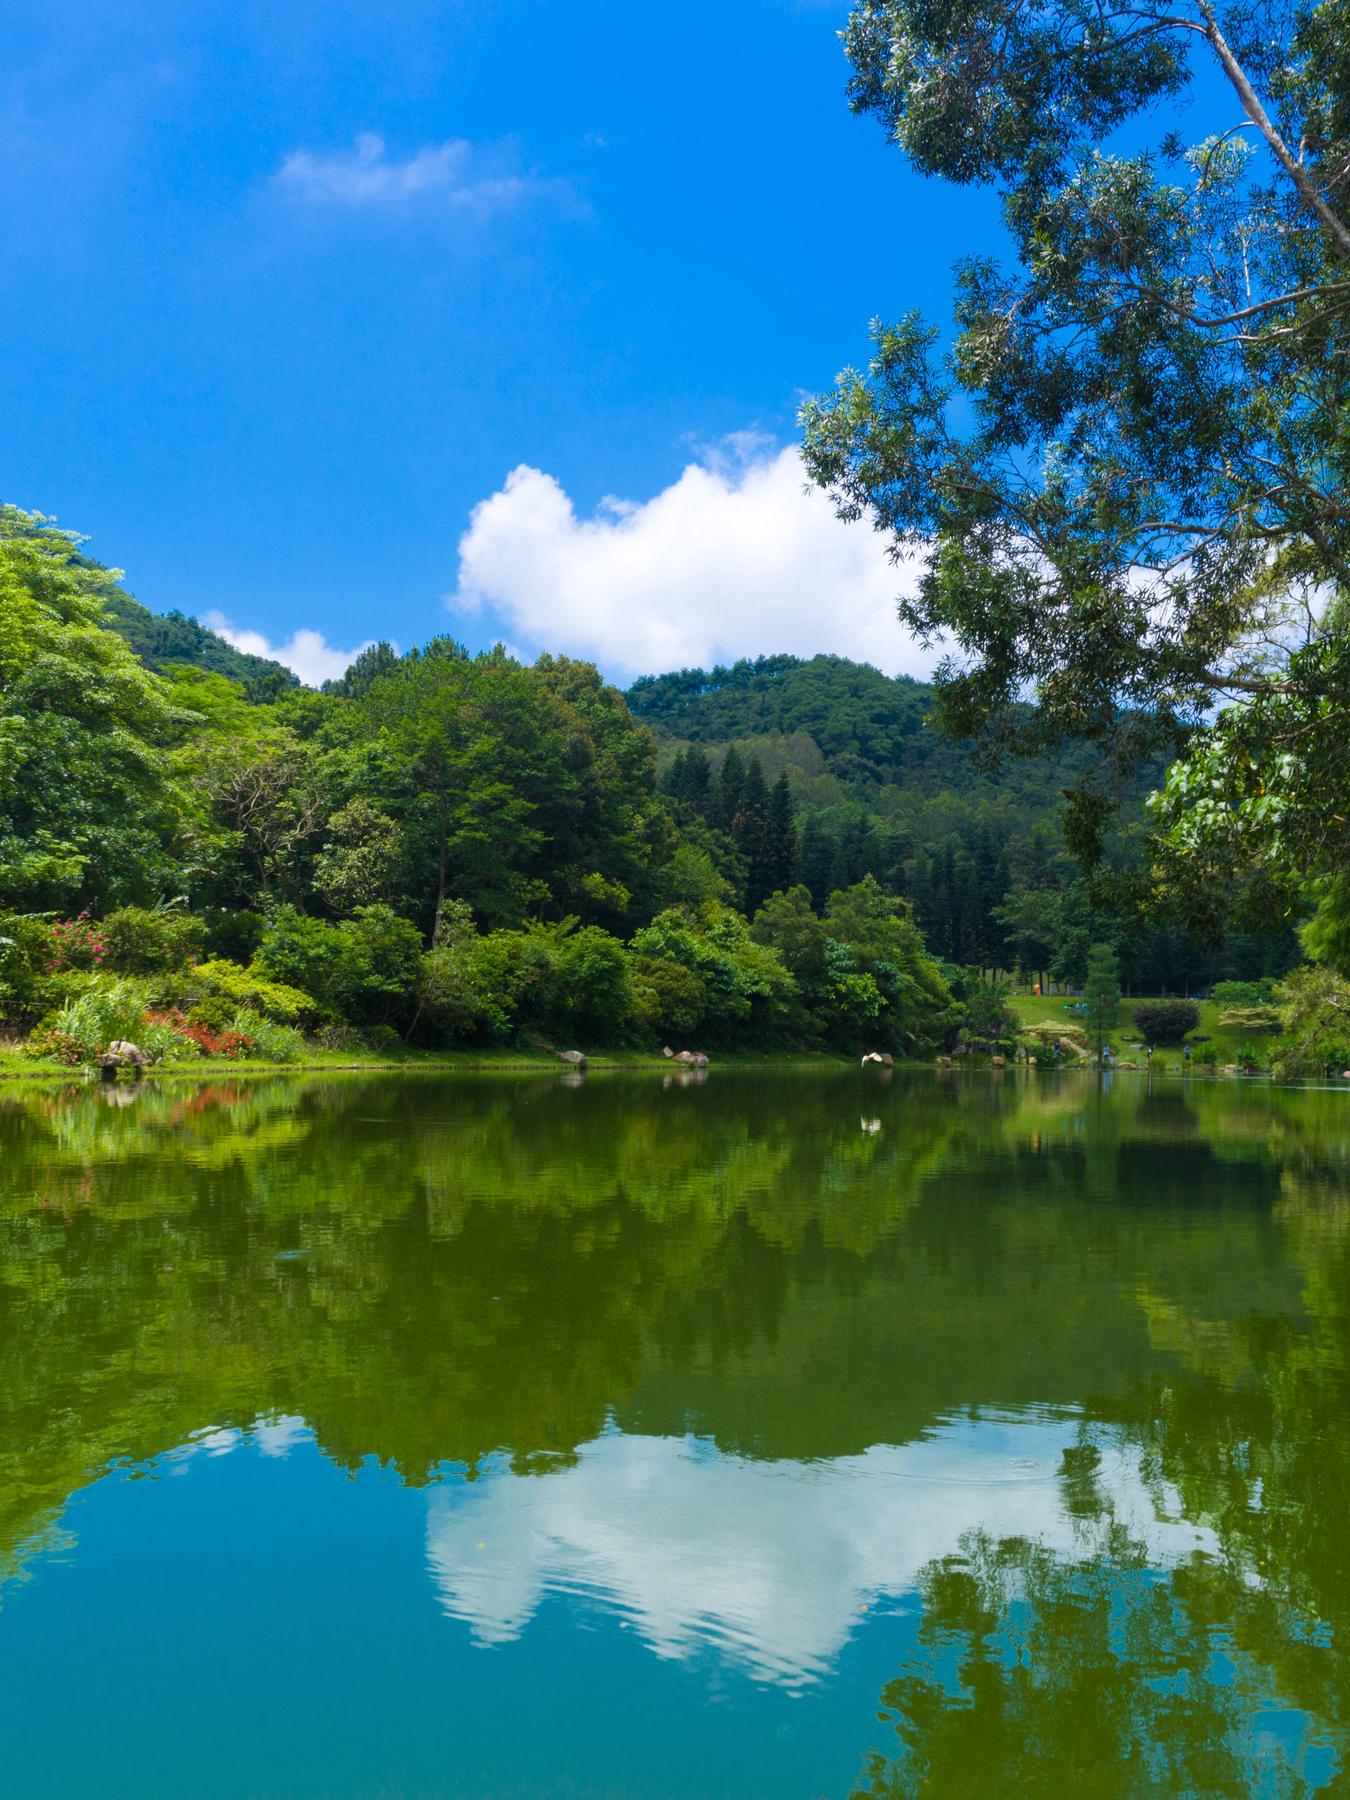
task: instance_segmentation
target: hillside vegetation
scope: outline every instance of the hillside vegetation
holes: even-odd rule
[[[1010,1053],[1019,1033],[999,967],[1075,981],[1090,949],[1112,945],[1136,990],[1285,965],[1289,946],[1259,940],[1206,950],[1143,921],[1096,908],[1062,841],[1055,799],[1068,762],[986,768],[937,736],[924,718],[925,689],[836,659],[784,659],[639,684],[628,700],[587,663],[544,655],[528,668],[499,648],[475,656],[446,637],[404,654],[377,644],[321,694],[257,667],[189,620],[143,621],[110,572],[43,519],[0,508],[0,1023],[37,1057],[78,1066],[125,1038],[162,1061],[252,1057],[285,1062],[304,1053],[589,1045],[598,1048]]]

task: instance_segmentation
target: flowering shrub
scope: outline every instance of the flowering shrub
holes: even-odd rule
[[[67,970],[99,970],[108,956],[108,943],[103,928],[83,912],[76,919],[54,921],[50,926],[51,952],[47,967],[51,973]]]
[[[181,1036],[195,1045],[203,1055],[237,1060],[247,1055],[254,1041],[248,1033],[232,1028],[214,1028],[200,1019],[187,1019],[177,1028]]]
[[[86,1060],[86,1053],[82,1044],[67,1032],[51,1027],[41,1027],[33,1032],[22,1047],[23,1054],[35,1058],[52,1058],[72,1067],[77,1067]]]

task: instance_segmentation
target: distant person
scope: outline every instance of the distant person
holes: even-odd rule
[[[1189,1064],[1192,1057],[1192,1048],[1190,1044],[1186,1044],[1183,1049],[1183,1060],[1185,1064]]]

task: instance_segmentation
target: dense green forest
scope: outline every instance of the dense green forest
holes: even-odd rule
[[[993,760],[933,725],[934,687],[835,657],[774,657],[641,679],[626,695],[633,714],[651,726],[661,747],[661,784],[686,830],[706,825],[726,831],[737,812],[743,782],[754,764],[770,787],[785,778],[795,814],[799,874],[819,908],[832,890],[870,876],[910,901],[932,952],[951,964],[1022,970],[1072,987],[1081,984],[1091,943],[1110,940],[1119,950],[1126,985],[1141,993],[1202,989],[1221,979],[1257,980],[1282,974],[1300,957],[1292,928],[1235,933],[1208,943],[1137,907],[1111,909],[1089,885],[1064,839],[1065,795],[1092,770],[1093,752],[1068,740],[1036,755]],[[1122,814],[1111,846],[1120,870],[1137,870],[1144,851],[1145,797],[1164,777],[1164,764],[1156,758],[1134,773],[1120,796]],[[748,904],[782,882],[775,866],[756,868],[748,854],[742,892]],[[752,773],[753,813],[759,809],[759,777]]]
[[[1018,1031],[998,969],[1078,981],[1093,943],[1114,944],[1125,980],[1141,986],[1282,973],[1291,943],[1244,938],[1218,950],[1098,906],[1068,854],[1058,822],[1058,793],[1073,771],[1068,759],[987,770],[927,724],[928,689],[832,658],[779,659],[640,682],[626,698],[588,664],[546,654],[528,668],[499,648],[473,656],[446,637],[402,655],[379,644],[320,694],[182,618],[147,615],[71,535],[14,508],[0,510],[0,1018],[37,1053],[76,1065],[122,1037],[163,1059],[245,1055],[294,1059],[306,1033],[331,1049],[532,1044],[862,1049],[929,1055],[967,1042],[1010,1051]]]

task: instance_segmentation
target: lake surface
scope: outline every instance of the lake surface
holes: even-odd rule
[[[1350,1657],[1350,1094],[1141,1077],[729,1072],[705,1079],[642,1075],[292,1078],[137,1090],[0,1091],[0,1787],[34,1796],[952,1796],[1278,1796],[1346,1792]]]

